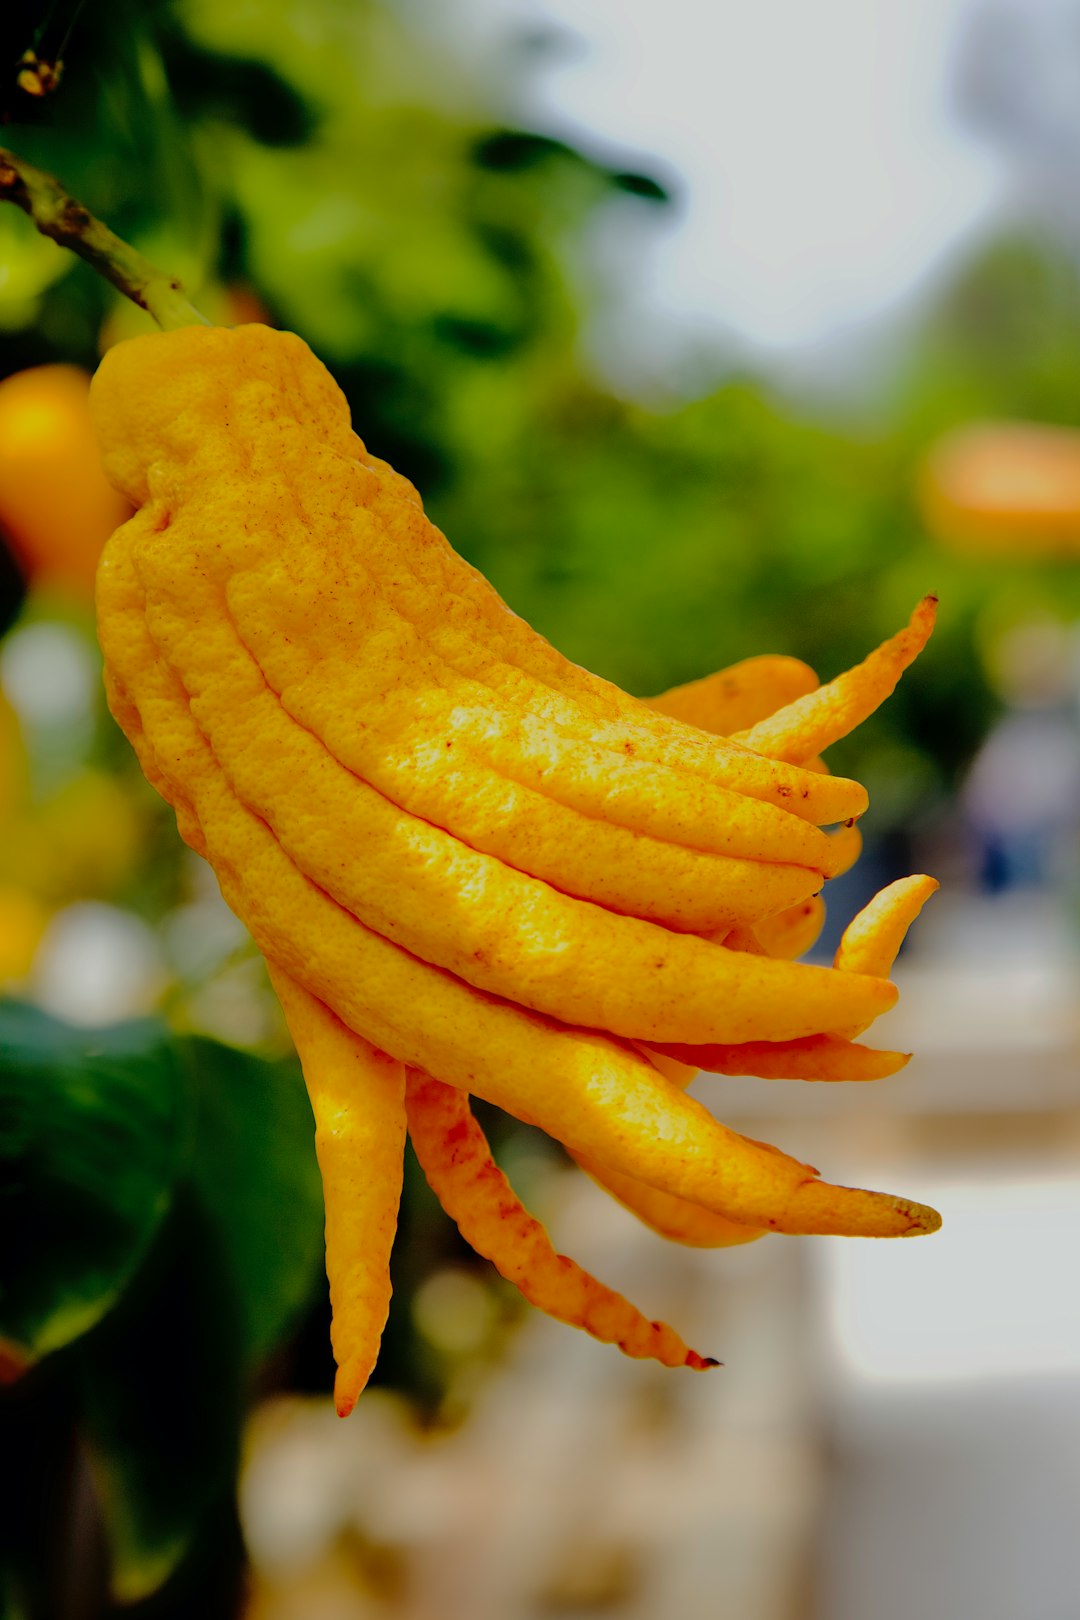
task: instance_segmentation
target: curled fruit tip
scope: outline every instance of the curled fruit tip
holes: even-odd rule
[[[701,1371],[723,1366],[722,1362],[715,1358],[707,1356],[703,1356],[692,1350],[688,1350],[685,1365],[692,1370]]]

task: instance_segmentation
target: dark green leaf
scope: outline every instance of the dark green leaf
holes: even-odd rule
[[[179,1042],[180,1055],[197,1103],[197,1120],[190,1182],[215,1235],[215,1241],[232,1281],[245,1362],[253,1367],[271,1350],[309,1300],[322,1275],[323,1215],[321,1188],[314,1151],[314,1126],[298,1063],[268,1061],[205,1039],[189,1038]]]
[[[175,1049],[195,1114],[190,1158],[168,1220],[136,1281],[110,1316],[83,1345],[84,1418],[98,1475],[111,1552],[113,1591],[127,1603],[143,1598],[172,1577],[195,1544],[215,1538],[228,1508],[247,1378],[296,1318],[322,1279],[322,1198],[314,1152],[312,1115],[296,1062],[269,1062],[210,1040],[192,1036],[177,1041]]]
[[[533,168],[555,157],[582,161],[576,152],[564,142],[543,135],[515,130],[507,129],[492,132],[478,139],[473,148],[473,158],[478,166],[491,170],[517,172]]]
[[[4,634],[17,618],[26,596],[26,583],[9,547],[0,532],[0,635]]]
[[[434,318],[433,328],[440,338],[471,356],[487,359],[502,359],[521,346],[522,334],[520,330],[508,330],[489,322],[448,315],[441,315]]]
[[[242,1311],[216,1225],[191,1187],[181,1189],[140,1272],[117,1307],[78,1348],[83,1423],[109,1542],[112,1588],[119,1601],[133,1602],[158,1589],[173,1573],[213,1512],[227,1499],[237,1460],[242,1405]]]
[[[651,202],[667,204],[672,201],[671,191],[654,178],[646,174],[634,171],[612,171],[611,182],[616,188]]]
[[[87,1332],[116,1300],[141,1259],[167,1206],[185,1144],[188,1119],[177,1063],[164,1028],[152,1020],[92,1031],[73,1029],[28,1006],[0,1002],[0,1265],[0,1337],[11,1372]]]
[[[246,127],[257,140],[271,147],[298,145],[310,140],[318,124],[315,109],[271,67],[255,60],[244,60],[199,49],[176,30],[167,41],[170,85],[180,113],[193,123],[196,117],[214,117]]]

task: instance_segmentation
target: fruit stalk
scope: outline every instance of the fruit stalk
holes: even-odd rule
[[[26,161],[8,149],[0,147],[0,201],[11,201],[30,217],[38,231],[86,261],[128,298],[147,311],[164,331],[209,323],[185,296],[181,282],[158,267],[112,232],[81,203],[70,196],[56,178]]]

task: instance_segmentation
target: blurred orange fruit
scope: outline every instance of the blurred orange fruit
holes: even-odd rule
[[[1024,421],[977,423],[941,437],[922,465],[918,492],[926,523],[935,537],[958,549],[1010,556],[1068,556],[1080,551],[1080,430]]]
[[[922,464],[917,487],[923,518],[934,537],[960,551],[1005,557],[1070,555],[1080,553],[1080,430],[1025,422],[976,423],[949,432],[934,445]]]
[[[0,530],[29,580],[59,585],[82,596],[92,595],[97,560],[107,537],[130,513],[130,508],[108,483],[102,470],[88,406],[89,375],[75,366],[55,364],[23,371],[0,381]]]

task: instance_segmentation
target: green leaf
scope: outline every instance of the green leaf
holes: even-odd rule
[[[31,1007],[0,1001],[0,1313],[0,1370],[11,1374],[82,1335],[111,1308],[141,1260],[166,1209],[184,1149],[188,1122],[185,1093],[165,1028],[149,1020],[101,1030],[73,1029]]]
[[[640,171],[611,171],[611,182],[614,187],[644,200],[661,204],[669,204],[672,200],[671,190],[654,177]]]
[[[174,1050],[193,1112],[190,1152],[168,1217],[138,1276],[115,1310],[80,1347],[84,1425],[92,1456],[109,1544],[113,1593],[119,1602],[139,1601],[174,1576],[179,1586],[226,1508],[235,1472],[241,1422],[250,1376],[299,1315],[322,1278],[322,1199],[313,1142],[313,1121],[297,1063],[270,1062],[202,1037],[176,1039]]]
[[[532,169],[552,159],[569,159],[576,162],[586,161],[565,142],[545,135],[514,129],[501,129],[486,133],[475,141],[472,153],[473,161],[480,167],[492,170],[517,172]]]
[[[314,1146],[314,1125],[298,1062],[273,1062],[194,1036],[179,1042],[179,1053],[195,1097],[197,1116],[191,1181],[233,1282],[245,1362],[253,1368],[266,1356],[305,1307],[323,1275],[323,1202]]]
[[[118,1602],[133,1603],[156,1591],[172,1575],[231,1487],[236,1468],[243,1403],[242,1344],[239,1303],[215,1224],[190,1186],[180,1188],[148,1258],[116,1309],[78,1347],[82,1423],[110,1548],[110,1586]]]

